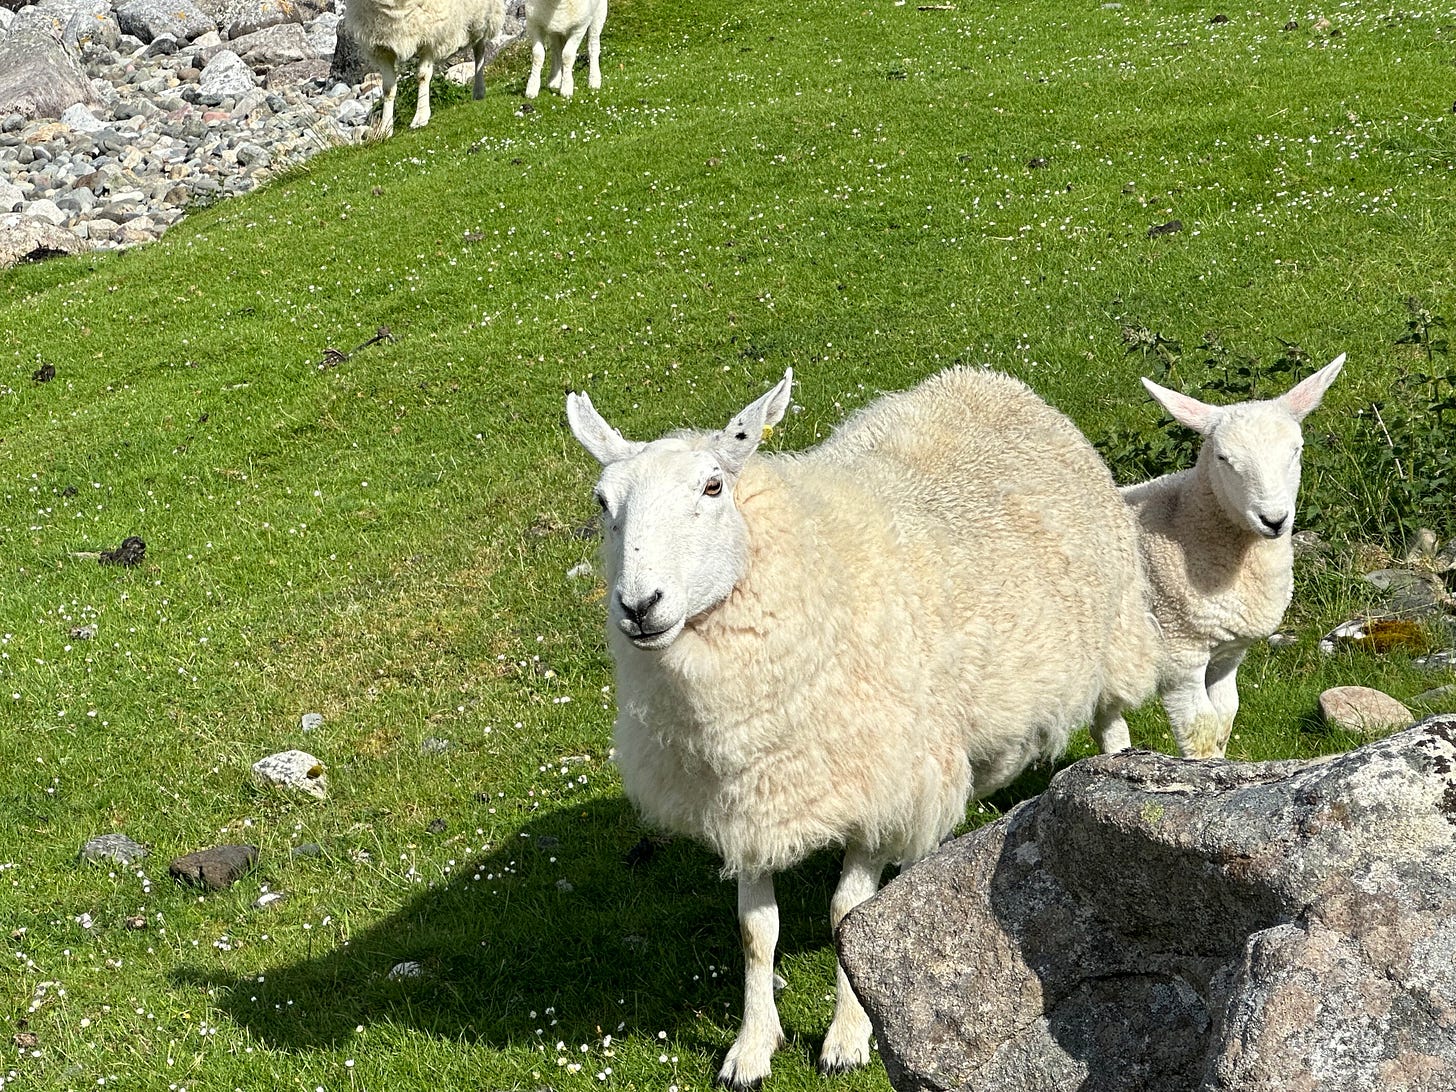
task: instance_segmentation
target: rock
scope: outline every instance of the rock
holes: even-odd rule
[[[1342,686],[1327,689],[1319,697],[1320,712],[1326,724],[1350,732],[1374,735],[1409,726],[1414,719],[1409,709],[1392,697],[1376,689],[1360,686]]]
[[[68,230],[46,220],[13,214],[0,216],[0,268],[9,268],[23,261],[36,261],[51,257],[81,253],[89,249],[87,242]]]
[[[61,122],[77,132],[94,133],[107,128],[107,123],[98,118],[85,104],[77,103],[64,110],[59,118]]]
[[[313,58],[285,64],[270,70],[265,78],[265,87],[271,91],[310,81],[325,79],[328,75],[330,61],[320,58]]]
[[[301,731],[308,733],[317,729],[323,725],[324,719],[321,714],[314,712],[302,714],[300,721],[300,727]]]
[[[341,82],[347,85],[356,85],[361,83],[368,72],[372,70],[371,64],[362,50],[341,21],[336,27],[336,43],[329,74],[331,81]]]
[[[114,8],[122,33],[136,37],[141,43],[148,43],[165,33],[179,41],[188,41],[216,28],[214,20],[190,0],[124,0]]]
[[[1421,528],[1413,535],[1402,562],[1407,565],[1428,564],[1437,555],[1438,545],[1438,540],[1434,531],[1428,528]]]
[[[426,755],[436,755],[449,751],[452,745],[450,740],[433,737],[427,737],[420,742],[420,753]]]
[[[323,853],[322,847],[315,843],[301,843],[291,848],[290,852],[290,856],[296,859],[305,859],[321,857]]]
[[[58,226],[64,224],[69,217],[67,213],[61,209],[52,201],[48,199],[39,199],[30,202],[21,210],[24,215],[42,220]]]
[[[263,70],[279,65],[310,59],[314,57],[304,28],[298,23],[290,22],[266,27],[246,35],[233,38],[228,46],[256,71]]]
[[[1447,715],[1327,761],[1266,763],[1188,762],[1158,754],[1131,752],[1082,760],[1058,774],[1044,794],[926,858],[848,916],[838,933],[840,957],[871,1018],[891,1083],[902,1092],[979,1089],[1210,1092],[1449,1090],[1456,1065],[1456,717]]]
[[[213,55],[202,70],[199,82],[199,88],[204,96],[213,95],[225,97],[241,95],[255,87],[252,69],[232,50],[224,49]]]
[[[91,838],[81,848],[80,855],[83,860],[102,862],[114,862],[124,867],[128,867],[149,855],[148,849],[125,835],[118,833],[109,833]]]
[[[1418,693],[1411,700],[1412,704],[1427,706],[1444,705],[1450,703],[1456,703],[1456,684],[1448,684]]]
[[[311,754],[297,750],[290,750],[268,756],[255,762],[251,768],[254,779],[261,784],[300,791],[321,800],[327,797],[327,774],[321,762]]]
[[[15,26],[0,44],[0,115],[18,114],[25,118],[58,118],[65,109],[77,103],[93,103],[95,97],[89,80],[74,58],[56,38],[39,26]]]
[[[224,845],[195,852],[175,859],[169,865],[169,873],[179,881],[213,890],[226,889],[249,871],[257,863],[259,851],[254,845]]]
[[[1394,612],[1406,614],[1417,614],[1428,613],[1442,606],[1449,599],[1442,580],[1433,573],[1406,569],[1380,569],[1365,574],[1365,580],[1386,594],[1386,605]]]
[[[1414,665],[1429,671],[1443,671],[1456,670],[1456,649],[1443,649],[1432,652],[1425,656],[1418,657],[1412,661]]]
[[[389,980],[398,980],[418,978],[423,977],[423,968],[421,964],[415,961],[403,961],[392,966],[386,976]]]

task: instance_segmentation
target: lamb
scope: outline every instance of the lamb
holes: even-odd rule
[[[574,93],[573,68],[582,37],[587,36],[589,64],[588,84],[591,89],[600,88],[602,80],[599,63],[600,37],[608,13],[608,0],[527,0],[526,29],[532,44],[532,63],[525,92],[526,99],[533,99],[539,94],[543,62],[549,44],[552,60],[548,85],[569,100]]]
[[[430,120],[429,88],[435,64],[468,44],[472,49],[475,63],[473,95],[478,101],[485,93],[483,74],[486,44],[501,31],[505,18],[504,0],[349,0],[344,17],[344,28],[381,73],[384,91],[377,133],[384,138],[393,133],[397,77],[396,66],[412,57],[418,57],[418,103],[410,128],[421,128]]]
[[[1182,755],[1193,759],[1224,756],[1238,707],[1236,673],[1250,646],[1274,633],[1292,597],[1292,530],[1301,471],[1302,419],[1317,407],[1346,360],[1343,354],[1278,398],[1216,407],[1143,379],[1144,386],[1175,419],[1204,437],[1194,468],[1124,488],[1121,493],[1136,514],[1155,616],[1163,632],[1164,650],[1157,688]],[[1104,729],[1103,750],[1128,747],[1126,723],[1113,721]]]
[[[735,879],[745,955],[743,1021],[718,1078],[736,1090],[758,1085],[783,1037],[772,990],[779,923],[772,876],[825,846],[844,848],[843,871],[830,905],[831,927],[876,891],[887,863],[913,861],[933,849],[964,818],[967,801],[1005,786],[1031,763],[1060,753],[1073,729],[1095,716],[1105,725],[1152,693],[1158,650],[1131,516],[1102,461],[1071,422],[1010,376],[956,367],[862,409],[816,449],[797,455],[755,454],[766,429],[780,421],[789,405],[793,371],[720,430],[683,431],[649,443],[627,441],[600,416],[585,393],[567,396],[572,433],[603,468],[594,493],[604,513],[602,556],[608,589],[607,637],[615,663],[618,703],[613,742],[626,793],[651,824],[706,842]],[[840,967],[836,1008],[818,1062],[826,1074],[868,1062],[870,1025]]]

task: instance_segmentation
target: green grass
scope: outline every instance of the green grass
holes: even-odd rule
[[[1456,12],[1341,9],[1322,30],[1300,12],[1230,9],[1224,25],[1193,3],[905,6],[622,0],[605,30],[603,90],[523,106],[524,54],[496,65],[486,99],[440,109],[426,130],[323,156],[258,193],[196,213],[145,250],[28,266],[0,277],[0,765],[0,927],[6,936],[4,1088],[706,1088],[737,1026],[739,956],[733,890],[704,850],[673,842],[631,868],[623,860],[643,835],[608,761],[612,701],[598,587],[564,574],[591,555],[592,466],[564,429],[563,391],[582,388],[632,437],[723,418],[794,366],[799,406],[772,443],[812,445],[853,407],[958,360],[1018,373],[1120,459],[1125,437],[1156,433],[1160,415],[1136,381],[1169,363],[1127,351],[1126,326],[1182,343],[1168,382],[1196,385],[1207,371],[1192,349],[1208,330],[1267,364],[1292,340],[1318,365],[1345,350],[1351,363],[1310,426],[1305,496],[1322,529],[1395,545],[1439,487],[1441,466],[1401,449],[1411,503],[1394,519],[1377,469],[1395,448],[1368,427],[1372,402],[1421,418],[1421,347],[1406,343],[1409,297],[1456,317],[1456,119],[1450,103]],[[1316,652],[1317,635],[1365,603],[1353,548],[1299,574],[1295,648],[1250,657],[1235,756],[1307,756],[1353,745],[1311,716],[1323,686],[1369,681],[1405,698],[1438,682],[1399,659]],[[823,1087],[811,1064],[831,1011],[832,957],[825,921],[835,862],[826,856],[783,879],[782,1012],[792,1043],[775,1059],[774,1089]],[[229,892],[198,897],[166,879],[169,858],[223,840],[259,844],[260,868]],[[294,745],[320,756],[332,779],[327,803],[289,800],[249,785],[251,761]],[[85,838],[112,829],[153,847],[142,868],[114,873],[75,860]],[[149,544],[140,568],[105,568],[88,556],[137,533]],[[1153,707],[1133,719],[1134,740],[1170,751],[1166,723]],[[970,821],[1036,791],[1048,771],[1035,771]],[[323,368],[327,348],[351,351],[385,325],[394,337]],[[887,1088],[878,1064],[832,1087]],[[272,910],[250,908],[263,887],[290,895]],[[403,960],[423,965],[417,980],[386,977]],[[314,710],[325,724],[304,736],[298,717]]]

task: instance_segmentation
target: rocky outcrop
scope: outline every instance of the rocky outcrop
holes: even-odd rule
[[[891,1081],[899,1090],[1078,1089],[1082,1092],[1210,1090],[1448,1090],[1456,1087],[1456,717],[1438,717],[1339,757],[1312,763],[1190,762],[1140,751],[1084,760],[1059,773],[1044,794],[918,864],[847,918],[839,933],[840,957],[872,1018]]]
[[[17,115],[29,119],[58,118],[65,109],[75,104],[96,101],[85,72],[41,17],[28,17],[32,9],[26,9],[16,19],[0,44],[0,116]]]

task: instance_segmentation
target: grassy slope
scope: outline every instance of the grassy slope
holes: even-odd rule
[[[703,852],[676,843],[630,872],[619,861],[640,835],[607,763],[611,698],[595,588],[562,575],[592,550],[573,530],[590,517],[590,467],[562,427],[561,392],[582,387],[631,435],[723,417],[793,365],[802,407],[776,443],[808,445],[857,403],[956,360],[1018,372],[1094,434],[1155,422],[1118,333],[1131,321],[1191,342],[1211,327],[1263,354],[1281,337],[1352,362],[1320,422],[1336,434],[1397,368],[1406,295],[1452,305],[1451,12],[1378,18],[1353,5],[1326,31],[1280,31],[1288,12],[1230,10],[1223,26],[1194,4],[1022,5],[926,12],[900,5],[630,2],[613,7],[602,92],[521,112],[522,55],[497,68],[487,100],[440,112],[426,131],[327,156],[262,193],[197,213],[154,248],[17,270],[0,281],[0,763],[0,918],[21,974],[0,983],[0,1002],[39,1042],[13,1054],[19,1086],[385,1088],[472,1082],[489,1087],[704,1087],[736,1024],[738,955],[730,891]],[[1257,758],[1348,744],[1300,730],[1314,692],[1355,675],[1415,689],[1408,670],[1361,660],[1322,662],[1306,645],[1250,664],[1240,747]],[[822,930],[832,861],[785,880],[785,1021],[795,1041],[776,1065],[776,1087],[817,1087],[809,1064],[828,1015],[832,957]],[[196,899],[164,879],[168,857],[221,839],[257,842],[263,866],[231,893]],[[264,795],[246,783],[253,759],[295,745],[328,764],[334,793],[317,807]],[[141,877],[75,865],[81,841],[117,828],[155,847]],[[148,540],[146,564],[125,572],[79,557],[134,533]],[[1311,632],[1343,607],[1343,582],[1310,581],[1300,615]],[[321,370],[325,347],[352,350],[386,323],[395,338]],[[1338,496],[1340,467],[1315,461],[1311,490]],[[291,894],[279,910],[248,909],[262,885]],[[417,983],[383,977],[402,958],[424,963]],[[1158,716],[1145,713],[1134,732],[1167,747]],[[298,842],[323,844],[324,859],[290,860]],[[1176,217],[1183,232],[1149,240],[1146,229]],[[837,1084],[884,1088],[879,1069]],[[311,737],[296,728],[306,710],[326,717]],[[54,383],[30,382],[42,359],[57,365]],[[95,641],[67,635],[94,620]]]

